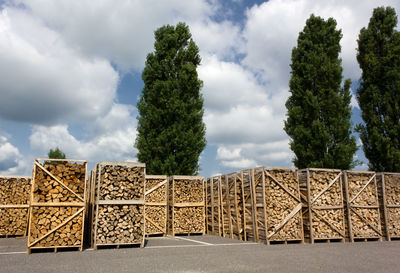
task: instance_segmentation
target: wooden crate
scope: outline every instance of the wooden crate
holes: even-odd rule
[[[241,240],[243,239],[244,228],[243,227],[243,203],[242,182],[241,177],[236,173],[225,175],[228,182],[228,199],[230,214],[230,228],[229,232],[230,238],[235,238]]]
[[[221,212],[222,234],[223,237],[231,237],[233,232],[232,229],[231,213],[230,204],[228,180],[229,175],[221,175],[220,178],[220,188]]]
[[[244,228],[243,240],[247,241],[250,240],[257,242],[259,241],[258,228],[258,224],[256,216],[256,205],[255,192],[253,180],[254,180],[253,174],[253,170],[252,169],[246,170],[241,171],[237,174],[242,182],[243,204],[243,230]]]
[[[382,240],[381,221],[380,217],[378,195],[376,177],[376,172],[348,171],[344,171],[347,212],[349,231],[349,238],[351,242],[358,240],[370,240],[368,239]]]
[[[55,251],[59,248],[77,248],[82,251],[83,243],[83,239],[86,198],[86,161],[65,159],[61,160],[53,159],[36,159],[34,163],[32,187],[31,188],[31,201],[29,210],[28,253],[35,249],[40,249],[47,248]]]
[[[173,237],[177,234],[205,234],[205,216],[204,193],[204,178],[201,176],[172,176],[169,180],[169,219],[170,223],[169,232]]]
[[[302,215],[302,203],[300,197],[299,181],[296,169],[287,168],[261,167],[253,169],[252,173],[253,179],[253,184],[255,200],[255,210],[257,222],[258,234],[258,240],[266,242],[268,244],[273,243],[304,242]]]
[[[342,180],[343,176],[342,170],[330,169],[324,169],[311,168],[298,171],[302,187],[304,189],[303,193],[304,199],[306,204],[303,217],[306,224],[305,230],[307,230],[306,236],[312,244],[316,241],[336,241],[345,242],[346,236],[345,209],[344,205],[343,186]]]
[[[212,211],[213,207],[212,206],[212,200],[211,189],[212,183],[211,178],[209,178],[204,181],[205,199],[205,230],[206,234],[212,234],[213,228],[213,220],[212,215],[213,217]]]
[[[221,176],[214,176],[208,180],[210,190],[210,194],[211,218],[209,225],[211,226],[211,229],[210,234],[215,235],[222,236],[222,226],[221,205],[221,193],[220,195],[221,187]]]
[[[25,236],[27,232],[29,202],[31,186],[31,177],[27,176],[0,176],[0,237],[21,236]]]
[[[161,175],[146,175],[146,184],[145,186],[146,190],[145,194],[146,206],[145,214],[146,224],[146,235],[167,235],[167,227],[168,209],[167,205],[168,201],[168,180],[167,176]]]
[[[386,236],[387,240],[391,241],[393,239],[400,239],[400,173],[379,173],[377,175],[378,187],[381,191],[380,202],[381,200],[381,208],[382,233]]]
[[[94,238],[93,239],[93,247],[97,249],[102,246],[140,245],[140,247],[144,247],[145,233],[145,164],[130,162],[115,162],[105,161],[97,164],[96,169],[95,194]]]

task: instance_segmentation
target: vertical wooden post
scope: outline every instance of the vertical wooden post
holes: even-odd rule
[[[215,230],[214,225],[215,227],[214,219],[215,215],[214,217],[214,193],[213,178],[210,178],[209,180],[211,184],[210,184],[211,204],[210,204],[212,209],[211,212],[212,217],[211,222],[212,220],[211,234],[216,235],[215,232]]]
[[[381,173],[381,181],[383,205],[383,211],[385,222],[386,236],[388,241],[391,241],[391,235],[389,231],[388,220],[387,222],[388,217],[387,212],[386,188],[385,177],[385,173]]]
[[[240,233],[239,216],[238,206],[237,193],[237,175],[235,172],[234,177],[234,191],[235,209],[236,223],[238,235],[238,239],[241,240],[242,240],[241,233]]]
[[[312,209],[311,196],[310,179],[309,169],[307,168],[306,172],[307,176],[306,182],[307,184],[307,198],[309,218],[310,234],[310,241],[312,245],[314,242],[313,232],[312,219]]]
[[[354,242],[353,234],[352,229],[351,212],[351,206],[349,193],[349,189],[347,175],[347,171],[344,171],[344,183],[345,187],[346,203],[347,212],[348,224],[349,238],[350,242]]]
[[[265,239],[267,244],[269,244],[268,235],[267,215],[266,208],[266,202],[265,185],[265,171],[268,171],[263,168],[261,168],[262,176],[262,191],[263,209],[264,227]]]
[[[255,184],[254,173],[254,169],[250,169],[252,170],[249,170],[249,176],[251,195],[252,206],[253,224],[253,230],[254,240],[255,242],[259,242],[258,224],[257,219],[257,206],[255,190]]]
[[[247,241],[247,235],[246,224],[247,226],[246,219],[245,203],[244,186],[244,182],[243,171],[240,172],[241,181],[242,193],[242,197],[243,215],[243,225],[244,241]]]

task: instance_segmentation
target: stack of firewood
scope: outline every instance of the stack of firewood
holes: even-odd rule
[[[302,240],[301,206],[299,207],[300,194],[299,193],[299,184],[296,172],[289,170],[274,169],[270,170],[264,170],[265,182],[265,200],[266,208],[267,236],[267,241],[277,241]],[[299,199],[295,199],[293,196],[297,197]]]
[[[97,171],[100,171],[100,178],[96,181],[95,189],[100,188],[96,203],[95,230],[94,246],[95,248],[99,245],[143,244],[145,228],[144,210],[145,188],[145,169],[144,164],[133,163],[109,162],[100,162],[97,166]]]
[[[141,242],[143,238],[144,227],[143,210],[145,208],[141,205],[108,205],[106,206],[101,206],[100,205],[98,215],[97,244],[126,244],[130,243]]]
[[[31,177],[0,177],[0,235],[4,236],[25,235],[27,226],[29,199],[31,187]]]
[[[171,214],[173,223],[172,234],[181,233],[204,233],[204,216],[203,177],[183,177],[175,176],[171,178],[170,187],[173,202],[170,204],[171,210]]]
[[[353,238],[379,238],[382,236],[381,231],[378,197],[375,173],[369,172],[350,172],[346,172],[348,193],[347,196],[349,203],[348,212],[350,216],[350,226]]]
[[[105,166],[101,168],[100,198],[102,200],[137,200],[144,199],[144,181],[145,179],[144,168],[140,168],[125,166]]]
[[[312,221],[312,231],[313,239],[345,239],[345,220],[343,199],[342,176],[342,171],[324,171],[310,170],[309,184],[310,188],[310,195],[309,206],[311,207]]]
[[[167,177],[157,176],[146,176],[146,207],[145,211],[146,225],[146,235],[157,234],[166,234],[167,230],[167,185]]]
[[[387,223],[387,227],[390,238],[400,238],[400,174],[384,174],[385,190],[386,211]]]
[[[83,220],[85,213],[85,197],[86,175],[86,161],[78,161],[84,164],[72,163],[65,161],[47,160],[42,164],[36,159],[34,168],[33,191],[31,207],[30,212],[31,224],[28,237],[28,253],[31,248],[50,247],[69,247],[74,246],[82,248],[83,232]]]

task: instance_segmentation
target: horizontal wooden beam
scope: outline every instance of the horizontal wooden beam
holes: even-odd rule
[[[81,207],[85,206],[85,203],[83,202],[45,202],[47,203],[41,202],[32,202],[31,205],[33,207]]]
[[[183,203],[176,203],[172,205],[175,207],[195,207],[204,206],[204,202],[185,202]]]
[[[145,178],[148,179],[166,179],[169,177],[165,175],[146,175]]]
[[[100,200],[96,203],[99,205],[143,205],[145,204],[145,200]]]
[[[136,167],[143,167],[147,166],[143,163],[133,162],[128,162],[110,161],[102,161],[98,163],[98,165],[105,166],[111,165],[114,166],[119,166]]]
[[[83,160],[67,159],[49,159],[39,158],[34,159],[37,161],[47,161],[62,162],[82,162],[87,163],[87,160]]]
[[[204,179],[204,176],[187,176],[175,175],[170,177],[173,179],[176,180],[200,180]]]

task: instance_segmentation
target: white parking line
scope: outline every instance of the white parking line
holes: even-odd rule
[[[7,252],[1,253],[0,251],[0,255],[5,255],[20,254],[25,254],[28,252]]]
[[[184,240],[197,243],[204,245],[215,245],[213,244],[204,242],[191,239],[180,237],[172,237],[180,240]]]
[[[258,243],[226,243],[224,244],[218,244],[200,245],[178,245],[160,246],[150,246],[143,248],[146,249],[151,249],[168,248],[181,248],[200,247],[210,247],[227,246],[246,245],[258,245]]]

